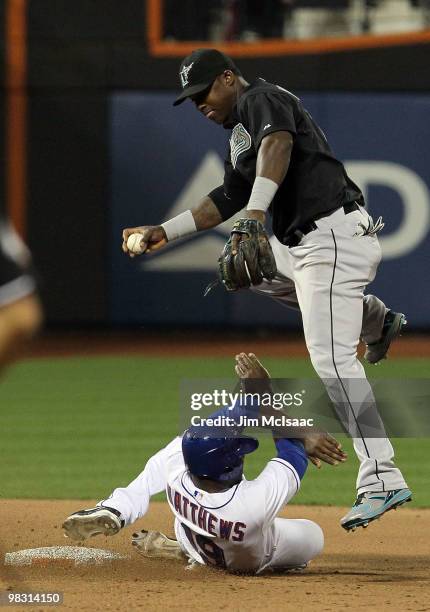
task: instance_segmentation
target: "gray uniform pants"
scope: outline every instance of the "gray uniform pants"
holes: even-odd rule
[[[384,319],[387,309],[382,301],[371,295],[364,296],[365,287],[374,279],[381,257],[381,252],[377,236],[365,232],[373,222],[364,208],[346,215],[342,207],[330,215],[316,222],[317,229],[306,235],[296,247],[288,248],[272,237],[271,242],[278,269],[278,276],[271,284],[267,283],[252,288],[256,293],[268,295],[285,306],[301,309],[305,339],[313,367],[324,383],[330,397],[351,425],[348,431],[354,431],[353,438],[354,448],[360,463],[357,484],[358,493],[369,491],[387,491],[407,486],[399,469],[395,467],[393,447],[384,432],[382,422],[378,437],[367,437],[357,424],[361,412],[373,406],[376,415],[376,405],[362,365],[357,356],[357,348],[360,337],[367,343],[376,342],[381,336]]]

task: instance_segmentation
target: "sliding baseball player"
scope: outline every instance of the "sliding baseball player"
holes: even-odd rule
[[[166,490],[169,507],[175,518],[174,525],[176,541],[158,532],[141,531],[133,535],[132,543],[145,557],[187,558],[196,563],[238,572],[260,573],[268,569],[279,570],[302,568],[322,551],[324,539],[321,528],[311,520],[277,518],[277,514],[298,492],[307,467],[308,457],[305,445],[314,459],[321,459],[332,464],[345,461],[346,457],[336,440],[327,435],[316,436],[302,442],[296,439],[278,438],[274,440],[277,453],[255,480],[247,481],[243,474],[244,456],[257,450],[258,442],[255,438],[243,435],[243,428],[236,425],[211,435],[210,428],[200,431],[198,426],[187,429],[183,436],[175,439],[151,458],[140,475],[126,487],[115,489],[108,499],[101,501],[96,508],[80,511],[68,517],[63,524],[66,535],[77,541],[99,534],[112,535],[143,517],[147,511],[151,496]],[[250,378],[268,378],[267,372],[254,355],[241,354],[236,357],[236,372],[243,382]],[[233,417],[238,424],[244,409],[232,409],[224,408],[213,416]]]

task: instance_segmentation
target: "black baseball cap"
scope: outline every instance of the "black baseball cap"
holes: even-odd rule
[[[238,74],[241,74],[231,58],[216,49],[203,48],[194,50],[190,55],[185,58],[181,64],[179,75],[183,92],[175,99],[174,106],[181,104],[186,98],[200,93],[211,86],[216,77],[228,69]]]

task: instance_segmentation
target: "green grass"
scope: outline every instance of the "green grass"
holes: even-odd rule
[[[0,386],[0,498],[104,498],[116,486],[124,486],[141,471],[147,458],[178,433],[179,387],[180,381],[187,378],[219,378],[232,376],[232,360],[225,358],[193,358],[100,357],[92,358],[45,359],[23,362],[10,369]],[[357,464],[349,439],[344,443],[351,455],[347,464],[333,468],[325,466],[319,472],[311,464],[295,502],[311,504],[349,505],[354,497]],[[428,443],[427,439],[401,439],[393,441],[397,460],[414,492],[414,504],[421,507],[430,506]],[[371,371],[373,376],[428,377],[430,361],[423,359],[389,361]],[[274,377],[309,377],[314,375],[308,360],[294,359],[290,360],[264,359]],[[247,458],[247,477],[254,477],[273,453],[273,445],[269,439],[263,439],[260,450]]]

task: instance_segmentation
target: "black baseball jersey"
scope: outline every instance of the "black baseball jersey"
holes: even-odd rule
[[[229,150],[225,163],[224,184],[209,194],[225,220],[247,205],[256,175],[256,165],[258,150],[262,140],[268,134],[279,131],[289,131],[293,137],[293,146],[288,171],[273,200],[269,210],[273,218],[273,232],[282,243],[285,237],[308,222],[324,215],[347,203],[356,201],[363,205],[363,197],[359,189],[347,175],[343,164],[335,158],[322,131],[302,105],[300,99],[282,87],[258,79],[245,89],[233,111],[231,117],[224,127],[232,129]]]

